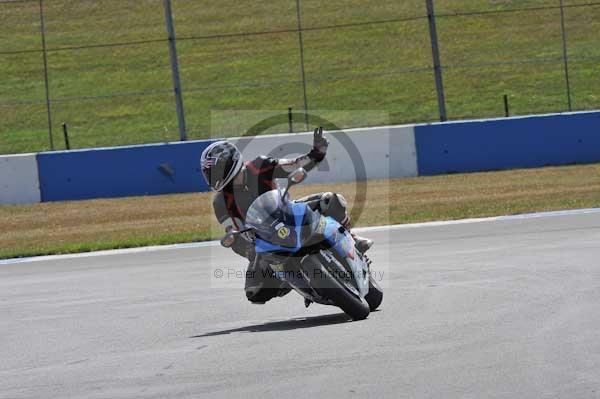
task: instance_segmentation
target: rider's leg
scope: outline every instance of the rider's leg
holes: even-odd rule
[[[306,196],[295,200],[296,202],[300,202],[307,203],[309,207],[313,210],[321,211],[320,210],[320,203],[322,196],[326,193],[320,192],[322,193],[317,193]]]
[[[356,247],[361,253],[365,253],[373,245],[373,241],[370,239],[362,237],[355,233],[351,232],[351,223],[349,214],[347,208],[347,203],[343,195],[334,193],[322,193],[319,205],[320,210],[323,215],[332,217],[345,227],[352,235],[356,243]]]
[[[260,261],[261,257],[257,255],[254,260],[250,262],[246,273],[245,288],[246,297],[251,302],[255,304],[263,304],[271,299],[275,297],[280,297],[286,295],[291,289],[288,284],[278,279],[270,267],[265,263]]]

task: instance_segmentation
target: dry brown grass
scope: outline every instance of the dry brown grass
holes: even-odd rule
[[[428,177],[329,185],[314,185],[298,186],[292,190],[294,197],[320,191],[329,190],[344,193],[354,211],[355,225],[365,226],[512,214],[537,211],[592,207],[600,207],[600,164]],[[220,236],[221,231],[213,216],[210,193],[189,194],[51,203],[20,206],[0,206],[0,258],[34,255],[86,251],[102,249],[206,240]],[[355,195],[362,186],[366,191],[364,211],[356,216]]]

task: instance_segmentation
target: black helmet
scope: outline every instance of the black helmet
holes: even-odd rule
[[[206,181],[211,188],[216,191],[220,191],[235,178],[241,169],[243,164],[242,156],[236,146],[226,141],[219,141],[210,145],[202,152],[201,159],[201,170]]]

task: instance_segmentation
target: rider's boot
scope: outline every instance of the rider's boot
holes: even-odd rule
[[[253,304],[262,305],[271,299],[277,297],[283,297],[291,291],[291,287],[286,283],[282,282],[281,286],[277,288],[266,288],[262,284],[251,286],[245,286],[246,295],[247,299]]]
[[[351,234],[355,241],[355,245],[358,250],[363,254],[367,251],[372,247],[374,243],[373,240],[372,240],[368,238],[362,237],[355,233],[351,233]]]
[[[346,217],[342,224],[347,231],[349,231],[355,242],[355,246],[363,255],[367,251],[372,247],[374,243],[371,239],[363,237],[351,231],[351,227],[350,218]]]
[[[245,291],[247,299],[254,304],[264,304],[271,299],[277,297],[282,297],[291,291],[291,287],[285,282],[277,278],[274,272],[269,269],[262,269],[269,266],[262,265],[259,259],[254,259],[249,265],[246,272]]]
[[[347,203],[345,199],[341,194],[331,193],[324,193],[320,195],[319,209],[324,216],[330,216],[336,220],[348,231],[350,231],[352,236],[354,239],[357,250],[363,253],[370,249],[373,244],[373,240],[362,237],[357,234],[351,232],[351,222],[347,207]]]

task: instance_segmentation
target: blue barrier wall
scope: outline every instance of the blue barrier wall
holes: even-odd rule
[[[206,191],[209,190],[201,174],[199,167],[200,153],[213,141],[197,141],[195,142],[175,143],[116,148],[41,153],[37,155],[40,181],[41,197],[42,201],[76,200],[84,199]]]
[[[419,175],[430,175],[459,172],[468,172],[545,166],[596,162],[600,161],[600,112],[587,112],[490,120],[442,123],[415,126],[415,137]]]
[[[456,122],[421,125],[414,126],[414,142],[408,140],[402,145],[411,147],[395,156],[414,158],[415,151],[419,175],[430,175],[459,172],[468,172],[579,163],[600,162],[600,112],[590,112],[476,121]],[[37,155],[42,201],[52,201],[209,191],[199,170],[199,157],[202,152],[213,140],[113,148],[43,153]],[[373,140],[361,148],[365,154],[378,153],[385,154],[390,144],[389,135],[384,139]],[[264,148],[267,153],[278,142],[269,140]],[[400,163],[404,161],[390,156],[389,161]],[[335,148],[331,146],[330,151],[335,161]],[[413,137],[412,127],[408,127],[410,131],[407,137]]]

